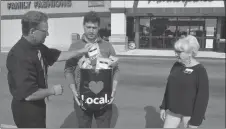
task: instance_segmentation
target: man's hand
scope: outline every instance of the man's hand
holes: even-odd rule
[[[58,63],[60,61],[66,61],[74,57],[80,56],[85,54],[88,53],[88,52],[91,48],[93,45],[94,44],[88,43],[85,47],[78,50],[64,51],[62,51],[58,59],[57,58]]]
[[[78,97],[78,93],[75,91],[74,90],[73,95],[75,100],[78,106],[81,106],[81,102],[80,104]]]
[[[166,115],[166,110],[162,109],[160,112],[160,118],[163,120],[161,121],[165,121]]]
[[[118,65],[118,62],[111,62],[109,65],[109,67],[114,67]]]
[[[93,46],[93,44],[91,43],[87,43],[84,48],[83,48],[78,51],[81,53],[88,53],[89,51]]]
[[[111,96],[110,102],[107,104],[112,104],[115,98],[115,91],[112,91]]]
[[[59,85],[55,85],[52,87],[52,91],[53,95],[62,95],[63,91],[63,89],[62,85],[58,84]]]
[[[113,56],[111,56],[109,57],[111,61],[110,62],[109,66],[112,67],[114,67],[118,65],[118,58]]]
[[[73,92],[74,96],[74,98],[77,104],[81,109],[86,110],[86,108],[82,105],[84,104],[79,102],[81,101],[79,101],[77,92]]]
[[[114,80],[113,83],[113,90],[112,90],[110,102],[107,104],[112,104],[113,100],[114,101],[116,89],[118,82],[119,81]]]

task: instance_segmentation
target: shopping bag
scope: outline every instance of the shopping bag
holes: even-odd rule
[[[80,74],[80,99],[82,103],[82,105],[86,110],[93,111],[97,111],[102,109],[110,102],[112,89],[113,77],[113,69],[101,69],[97,72],[96,73],[95,69],[81,69]]]

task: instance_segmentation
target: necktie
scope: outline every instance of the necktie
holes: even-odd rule
[[[47,78],[47,74],[46,69],[42,55],[40,50],[38,50],[38,56],[39,60],[41,63],[42,68],[44,72],[44,77],[46,89],[48,87]]]

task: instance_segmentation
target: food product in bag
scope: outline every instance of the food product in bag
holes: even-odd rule
[[[91,60],[93,60],[97,58],[100,54],[99,45],[98,44],[94,44],[92,48],[89,50],[88,55]]]
[[[109,69],[109,65],[111,60],[108,58],[97,58],[96,69]]]

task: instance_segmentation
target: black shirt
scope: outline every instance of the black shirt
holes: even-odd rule
[[[46,69],[46,75],[47,73],[48,66],[54,65],[55,60],[56,62],[61,52],[58,50],[54,49],[50,49],[46,46],[43,44],[36,46],[35,46],[30,43],[23,37],[12,47],[12,48],[9,52],[7,57],[6,66],[8,70],[8,82],[10,91],[14,99],[19,100],[23,100],[27,97],[35,92],[40,88],[48,88],[45,84],[44,70],[38,57],[38,50],[40,50],[42,56],[44,61],[44,65]]]
[[[202,64],[198,64],[192,67],[186,67],[177,61],[173,66],[169,75],[163,101],[161,106],[159,107],[162,109],[168,109],[173,112],[179,114],[186,116],[191,116],[190,122],[188,122],[192,125],[199,126],[204,118],[209,98],[209,82],[206,70]],[[191,73],[185,72],[187,71],[192,71]]]

